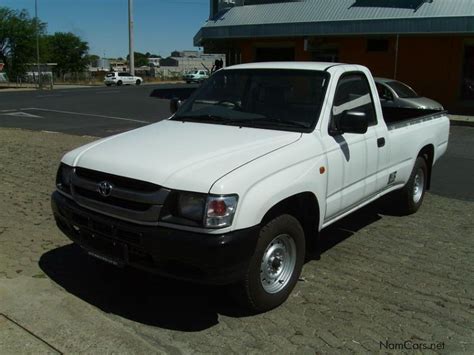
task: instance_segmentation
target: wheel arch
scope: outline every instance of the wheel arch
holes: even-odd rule
[[[272,219],[282,214],[290,214],[298,220],[302,226],[305,234],[306,244],[311,245],[316,239],[317,234],[319,230],[321,214],[320,211],[319,202],[316,196],[313,192],[308,191],[304,192],[301,192],[285,198],[274,205],[266,212],[261,221],[261,225],[264,225]]]
[[[428,144],[421,148],[421,149],[416,157],[420,157],[424,158],[427,164],[428,172],[426,187],[428,191],[430,189],[431,181],[432,170],[434,158],[434,147],[432,144]]]

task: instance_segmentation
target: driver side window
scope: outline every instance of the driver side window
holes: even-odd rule
[[[348,111],[360,112],[365,114],[368,120],[368,125],[372,126],[377,124],[376,116],[372,97],[369,84],[366,76],[362,73],[349,73],[342,76],[339,80],[332,108],[332,116],[330,124],[330,129],[335,128],[335,121],[343,114]]]

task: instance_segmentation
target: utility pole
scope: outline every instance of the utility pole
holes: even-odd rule
[[[131,75],[135,75],[134,53],[134,38],[133,34],[134,30],[133,13],[133,0],[128,0],[128,4],[129,28],[129,65],[130,73]]]
[[[40,26],[38,16],[38,7],[37,0],[35,0],[35,12],[36,32],[36,52],[37,62],[38,82],[38,87],[40,90],[42,86],[41,79],[40,56],[39,45],[39,36]]]

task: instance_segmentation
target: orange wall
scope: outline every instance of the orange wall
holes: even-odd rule
[[[399,74],[397,78],[412,85],[420,94],[437,100],[447,105],[454,103],[459,98],[461,83],[463,60],[464,39],[461,37],[424,37],[420,38],[408,37],[400,39]]]
[[[401,36],[399,40],[399,47],[397,77],[400,81],[406,82],[422,95],[435,99],[448,106],[458,101],[461,82],[464,44],[465,40],[474,41],[474,37],[452,36]],[[374,75],[390,78],[394,77],[396,40],[393,35],[390,39],[389,51],[383,52],[367,52],[367,37],[332,37],[320,38],[324,43],[336,45],[339,49],[339,62],[362,64],[369,67]],[[235,44],[241,49],[243,63],[255,61],[255,48],[264,43],[266,45],[286,43],[294,44],[295,51],[295,60],[306,61],[312,59],[312,53],[304,50],[304,38],[280,38],[276,39],[265,39],[243,40]]]

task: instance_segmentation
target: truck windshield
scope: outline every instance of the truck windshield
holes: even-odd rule
[[[397,81],[389,81],[391,82],[387,82],[387,85],[391,87],[397,94],[400,98],[416,98],[420,96],[415,92],[415,91],[405,84],[402,83]]]
[[[172,119],[176,120],[272,129],[307,132],[312,130],[317,122],[326,90],[329,74],[325,72],[305,70],[255,69],[228,69],[217,72],[195,92],[180,108]]]

